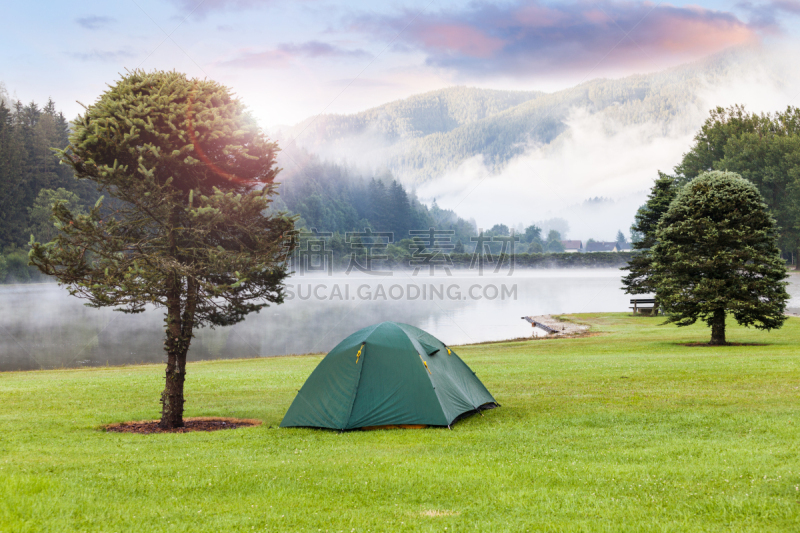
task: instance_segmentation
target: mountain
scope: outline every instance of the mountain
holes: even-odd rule
[[[473,124],[545,94],[537,91],[506,91],[458,87],[453,87],[413,96],[351,115],[324,115],[308,118],[287,131],[286,135],[293,137],[301,136],[306,144],[324,144],[337,140],[369,134],[379,135],[388,142],[399,142],[449,132],[462,126]]]
[[[630,76],[620,79],[595,79],[571,88],[551,93],[535,91],[503,91],[462,87],[453,87],[414,96],[350,115],[320,115],[279,131],[277,137],[282,145],[293,142],[325,159],[339,160],[374,170],[387,169],[407,184],[418,185],[440,177],[473,156],[482,156],[484,165],[496,171],[510,160],[534,146],[552,143],[568,130],[570,116],[577,108],[592,114],[601,114],[610,129],[647,123],[657,124],[664,134],[675,129],[696,129],[698,117],[707,114],[706,90],[710,87],[735,78],[758,54],[752,49],[735,49],[692,63],[656,73]]]

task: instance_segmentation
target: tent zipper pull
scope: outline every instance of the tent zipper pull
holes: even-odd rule
[[[421,354],[418,354],[426,369],[429,374],[432,375],[432,373],[429,368],[426,361],[423,359]]]

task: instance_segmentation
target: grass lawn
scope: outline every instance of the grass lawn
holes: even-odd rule
[[[597,336],[468,346],[456,349],[503,406],[444,429],[339,432],[276,428],[294,396],[322,356],[312,356],[189,363],[186,416],[220,416],[262,419],[263,426],[210,433],[138,435],[103,432],[101,424],[158,417],[164,368],[160,365],[10,373],[0,373],[0,532],[133,531],[529,531],[800,531],[800,318],[791,318],[781,330],[769,333],[729,326],[728,341],[765,343],[761,346],[698,347],[679,344],[709,340],[707,328],[658,326],[662,319],[615,314],[580,315],[578,319],[592,324]]]

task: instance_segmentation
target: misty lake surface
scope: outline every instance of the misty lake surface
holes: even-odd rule
[[[350,275],[317,276],[295,275],[287,281],[287,302],[267,308],[232,327],[197,329],[189,353],[189,360],[263,357],[328,351],[353,331],[381,321],[397,321],[414,325],[453,345],[532,336],[532,327],[520,317],[530,315],[628,310],[630,296],[620,290],[620,271],[616,269],[563,269],[517,270],[511,275],[454,271],[452,277],[438,272],[436,276],[413,276],[408,272],[394,272],[392,276]],[[70,296],[66,290],[54,284],[0,286],[0,371],[165,362],[163,309],[152,309],[137,315],[86,307],[83,300]],[[791,307],[800,307],[800,276],[794,274],[790,280]]]

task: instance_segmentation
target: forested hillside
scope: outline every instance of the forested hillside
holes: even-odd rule
[[[591,113],[603,113],[610,127],[649,123],[658,124],[665,132],[674,127],[694,127],[685,123],[688,115],[706,114],[701,108],[702,91],[715,81],[728,77],[740,67],[746,51],[731,51],[694,63],[652,74],[630,76],[619,80],[596,79],[568,89],[549,94],[537,92],[509,92],[457,87],[427,93],[351,115],[326,115],[311,118],[278,134],[285,144],[291,140],[311,151],[336,160],[343,159],[369,166],[387,168],[405,182],[418,184],[439,177],[472,156],[483,155],[486,165],[498,167],[536,143],[550,143],[566,130],[570,111],[584,109]]]
[[[545,94],[537,91],[506,91],[460,87],[454,87],[412,96],[406,99],[392,102],[352,115],[325,115],[318,117],[311,117],[286,131],[283,135],[293,138],[301,134],[302,144],[315,153],[314,148],[334,140],[366,134],[379,136],[386,141],[393,142],[422,137],[437,133],[447,133],[461,126],[472,124]]]
[[[435,204],[430,208],[419,202],[414,194],[409,192],[389,173],[365,176],[352,169],[330,162],[321,162],[319,158],[299,149],[290,147],[279,155],[279,161],[284,168],[277,179],[280,184],[278,196],[274,204],[274,209],[287,211],[300,216],[297,226],[342,234],[351,231],[362,231],[367,228],[372,230],[393,232],[395,242],[408,238],[410,230],[423,230],[433,227],[455,231],[456,238],[466,242],[476,233],[475,225],[458,217],[454,212],[440,209]]]

